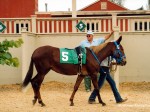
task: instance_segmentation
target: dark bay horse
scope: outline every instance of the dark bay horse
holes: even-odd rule
[[[25,87],[31,82],[34,93],[34,97],[33,104],[35,104],[37,100],[41,106],[45,106],[41,98],[40,89],[41,84],[43,81],[46,74],[51,70],[52,70],[58,73],[66,75],[77,75],[78,71],[78,65],[72,64],[64,64],[60,63],[60,53],[59,48],[54,47],[50,46],[42,46],[44,47],[40,47],[35,50],[32,55],[30,64],[29,69],[25,78],[22,85],[23,89]],[[86,75],[89,75],[91,78],[95,89],[96,89],[99,102],[100,103],[103,105],[105,105],[106,104],[102,101],[98,88],[97,77],[98,71],[99,73],[100,66],[97,60],[100,62],[106,58],[106,57],[111,56],[118,60],[117,63],[121,65],[125,65],[126,63],[126,59],[123,48],[120,43],[122,39],[122,37],[120,37],[117,41],[113,42],[109,42],[105,44],[95,47],[91,48],[92,50],[89,48],[86,48],[86,64],[83,64],[82,66],[81,75],[78,75],[74,88],[73,92],[70,98],[71,106],[73,106],[74,105],[73,100],[76,92],[81,82]],[[32,79],[33,71],[33,65],[35,65],[37,71],[37,75],[33,78]],[[96,60],[92,53],[92,51],[94,51],[97,57],[97,59]]]

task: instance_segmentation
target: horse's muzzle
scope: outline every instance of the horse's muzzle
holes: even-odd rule
[[[126,59],[123,59],[120,64],[121,66],[125,66],[127,62]]]

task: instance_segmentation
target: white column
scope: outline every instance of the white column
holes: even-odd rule
[[[36,33],[36,17],[38,16],[34,15],[31,15],[31,19],[32,29],[32,33]],[[38,29],[40,28],[39,26]],[[30,29],[30,28],[29,27],[29,29]]]
[[[20,21],[18,22],[19,26],[19,32],[20,34],[22,29],[21,25],[22,21]]]
[[[23,42],[24,42],[22,46],[22,81],[23,81],[26,75],[28,68],[27,62],[26,59],[27,61],[27,56],[26,56],[28,53],[27,49],[28,43],[27,38],[28,40],[27,35],[27,31],[26,27],[23,27],[21,30],[22,38]]]
[[[56,21],[56,33],[59,33],[59,22],[61,21]]]
[[[117,26],[117,15],[118,14],[114,13],[112,15],[112,28]]]
[[[68,20],[66,20],[66,33],[68,33]]]
[[[114,74],[114,79],[116,83],[116,86],[119,92],[119,66],[117,66],[117,69],[115,73]],[[113,27],[114,33],[114,40],[117,40],[119,37],[119,33],[120,29],[119,26],[115,26],[117,27]]]
[[[87,20],[84,20],[84,23],[87,25]],[[85,32],[87,32],[87,27],[85,28]]]
[[[149,20],[145,21],[147,22],[147,31],[149,31]]]
[[[111,30],[111,21],[112,20],[108,19],[108,32],[112,31]]]
[[[22,69],[21,71],[22,71],[21,75],[22,81],[23,81],[27,73],[30,63],[32,54],[35,48],[35,37],[34,39],[35,35],[34,36],[30,36],[29,37],[28,32],[26,27],[23,27],[21,30],[21,37],[24,43],[23,43],[21,48],[22,48],[21,52],[22,51],[21,57],[22,55],[21,61],[22,59],[21,63],[22,61],[21,65]],[[24,92],[30,87],[31,87],[30,82],[28,87],[27,85],[27,87]]]
[[[128,19],[128,24],[127,22],[128,26],[128,31],[131,31],[131,25],[132,27],[131,23],[131,19]]]
[[[10,19],[9,24],[9,33],[12,33],[12,21]]]
[[[103,24],[104,26],[103,25],[104,31],[105,33],[106,31],[106,20],[107,19],[103,20]]]
[[[76,0],[72,0],[72,17],[76,17]]]
[[[123,19],[123,32],[125,32],[126,25],[125,24],[125,20],[127,19]]]
[[[120,28],[121,27],[117,26],[117,15],[118,14],[114,13],[112,15],[112,27],[114,31],[114,40],[117,40],[119,38],[119,34]],[[118,65],[116,72],[114,74],[114,79],[116,83],[116,86],[119,92],[119,67]]]
[[[42,20],[42,33],[45,33],[45,22],[46,21]]]
[[[101,20],[99,20],[98,32],[101,32]]]
[[[16,21],[14,21],[14,32],[16,35]]]
[[[139,32],[140,28],[140,21],[137,20],[137,29]],[[134,27],[135,22],[135,20],[133,25]]]
[[[49,33],[49,29],[50,25],[49,26],[49,21],[46,21],[47,25],[47,33]]]
[[[144,27],[145,29],[145,25],[144,22],[146,21],[142,20],[142,31],[145,31]]]
[[[38,33],[40,33],[40,21],[39,19],[37,23],[38,25]],[[33,29],[33,28],[32,27],[32,29]],[[33,30],[32,31],[33,33]]]
[[[51,26],[52,30],[52,33],[54,33],[54,20],[52,20],[51,22],[52,28]]]
[[[76,13],[76,0],[72,0],[72,18],[76,18],[77,14]],[[76,32],[76,26],[75,28],[76,24],[76,20],[72,20],[72,31],[73,33]]]
[[[63,28],[64,30],[64,21],[60,21],[61,23],[61,33],[65,32],[64,31]]]
[[[95,20],[94,23],[94,32],[97,32],[97,28],[96,30],[97,24],[96,26],[97,20]]]

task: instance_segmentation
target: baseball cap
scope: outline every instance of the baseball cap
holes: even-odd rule
[[[86,32],[88,33],[86,34],[89,34],[94,35],[92,31],[90,30]]]

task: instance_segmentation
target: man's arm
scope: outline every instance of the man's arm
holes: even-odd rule
[[[112,29],[111,33],[105,36],[105,42],[107,40],[113,35],[114,31]]]

